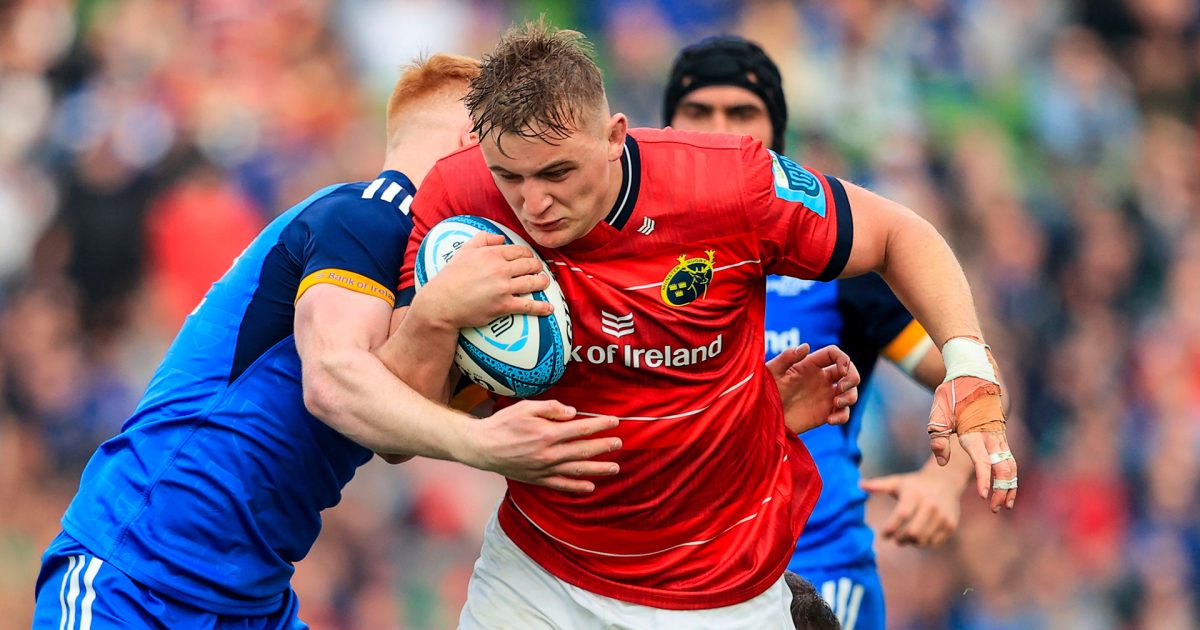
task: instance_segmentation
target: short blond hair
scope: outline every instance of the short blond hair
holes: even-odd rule
[[[452,94],[459,97],[465,93],[470,82],[480,73],[480,61],[469,57],[439,53],[406,66],[394,87],[387,106],[387,135],[389,139],[393,137],[403,117],[411,111],[414,106],[420,105],[436,97]]]
[[[580,32],[552,27],[542,18],[512,28],[504,34],[492,53],[484,56],[479,75],[473,79],[465,102],[480,140],[494,133],[496,142],[506,133],[549,140],[564,138],[577,129],[595,111],[606,102],[600,70],[593,59],[593,47]]]

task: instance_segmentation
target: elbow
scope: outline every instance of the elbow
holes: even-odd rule
[[[327,358],[323,357],[303,366],[303,399],[306,409],[314,416],[332,426],[337,426],[337,415],[340,409],[344,409],[345,405],[340,402],[344,398],[337,374],[341,369],[336,358]]]

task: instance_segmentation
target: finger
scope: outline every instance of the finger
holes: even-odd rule
[[[1009,482],[1018,478],[1016,462],[1011,456],[1005,436],[1002,431],[982,433],[984,445],[988,453],[989,461],[991,469],[995,482]],[[997,512],[1002,507],[1012,508],[1015,503],[1015,494],[1016,488],[992,488],[990,505],[993,512]],[[1002,459],[999,454],[1006,454]]]
[[[511,309],[507,312],[518,313],[539,317],[548,316],[554,312],[554,305],[548,301],[544,301],[514,296]]]
[[[893,497],[897,496],[901,483],[901,478],[895,474],[885,476],[861,480],[859,485],[865,491],[869,493],[885,493]]]
[[[808,360],[821,367],[836,366],[842,365],[843,361],[848,362],[848,356],[841,349],[834,345],[828,345],[812,353]]]
[[[910,495],[902,495],[894,508],[887,521],[881,529],[881,532],[885,538],[896,538],[897,534],[903,526],[913,515],[916,508],[915,502]]]
[[[478,232],[459,247],[460,251],[464,249],[474,249],[492,246],[501,246],[505,244],[507,240],[505,236],[486,232]]]
[[[521,407],[521,411],[530,415],[551,420],[569,420],[575,417],[577,412],[575,408],[564,404],[556,400],[527,400],[516,403],[513,408]]]
[[[620,449],[622,441],[618,438],[612,437],[608,438],[596,438],[584,440],[576,440],[558,443],[546,449],[545,454],[545,461],[547,466],[552,467],[567,463],[576,463],[594,459],[598,456],[613,452]],[[619,466],[614,470],[610,474],[619,473]],[[617,466],[614,462],[611,466]]]
[[[543,273],[543,267],[540,261],[535,258],[520,258],[508,261],[501,269],[505,270],[510,277],[517,277]]]
[[[602,416],[584,417],[561,423],[555,428],[555,442],[568,442],[600,432],[616,428],[619,424],[619,420],[612,416]],[[606,438],[615,441],[615,450],[620,447],[620,438]]]
[[[550,278],[542,273],[534,273],[536,274],[525,275],[512,278],[509,284],[509,293],[518,296],[528,294],[546,289],[550,284]]]
[[[847,357],[846,361],[847,371],[842,380],[852,382],[856,387],[862,384],[861,376],[856,365]]]
[[[851,387],[835,399],[835,405],[841,408],[848,408],[856,404],[859,399],[859,393],[857,387]]]
[[[898,541],[902,544],[911,544],[921,547],[928,545],[928,541],[932,534],[935,527],[934,518],[934,511],[929,504],[916,500],[917,505],[914,509],[912,517],[906,522],[897,534]]]
[[[530,481],[533,485],[537,485],[569,493],[578,494],[586,494],[595,491],[595,484],[587,480],[574,479],[560,475],[555,475]]]
[[[946,466],[949,460],[951,452],[950,444],[948,436],[931,436],[930,441],[931,450],[936,459],[939,466]]]
[[[505,240],[501,240],[496,250],[505,260],[512,261],[523,259],[531,259],[540,266],[541,263],[537,261],[535,253],[529,248],[521,245],[511,244],[504,245]]]
[[[846,424],[849,420],[851,415],[849,407],[846,407],[839,409],[828,416],[826,420],[827,424],[838,426]]]
[[[981,499],[988,499],[991,490],[992,478],[992,467],[988,460],[988,454],[980,433],[967,433],[958,436],[960,444],[971,459],[975,468],[977,491]]]
[[[809,344],[805,343],[799,346],[786,349],[767,362],[767,366],[773,377],[777,380],[783,376],[788,370],[792,366],[804,359],[809,353],[810,348]]]
[[[948,525],[943,523],[936,528],[930,537],[926,546],[931,548],[940,546],[948,539],[952,531],[952,530]]]
[[[619,465],[614,462],[590,461],[569,461],[549,468],[547,472],[552,474],[573,477],[599,477],[616,475],[620,470]]]

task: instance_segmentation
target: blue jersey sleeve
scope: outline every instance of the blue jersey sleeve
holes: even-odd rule
[[[838,307],[844,322],[842,337],[839,344],[850,356],[865,378],[880,355],[914,323],[913,318],[882,278],[874,273],[838,281]]]
[[[364,199],[351,187],[344,193],[335,193],[315,203],[294,222],[282,236],[282,244],[302,267],[301,281],[295,296],[297,301],[307,289],[317,284],[327,283],[380,298],[392,306],[397,306],[395,293],[412,223],[408,216],[393,204],[377,199]]]

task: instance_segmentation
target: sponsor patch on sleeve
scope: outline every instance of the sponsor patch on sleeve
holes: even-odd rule
[[[310,288],[318,284],[331,284],[360,293],[373,296],[385,301],[390,307],[395,305],[395,296],[393,292],[366,276],[345,270],[329,268],[319,270],[311,273],[303,279],[298,289],[295,301],[299,301],[300,297]]]
[[[777,197],[786,201],[801,203],[809,210],[824,218],[827,208],[825,191],[819,180],[813,173],[786,157],[770,150],[775,192]]]

